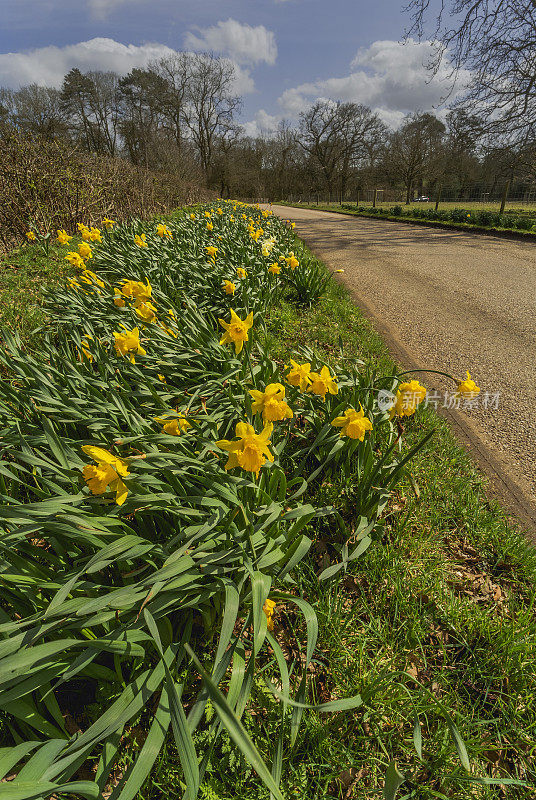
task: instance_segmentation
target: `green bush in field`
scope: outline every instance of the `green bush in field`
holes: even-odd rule
[[[104,231],[80,225],[83,242],[66,256],[80,272],[46,299],[53,325],[32,355],[15,335],[3,332],[0,356],[4,377],[0,382],[1,463],[0,468],[0,708],[6,747],[0,751],[0,779],[9,774],[9,797],[98,796],[113,784],[113,799],[131,800],[144,784],[168,735],[174,735],[187,799],[196,797],[219,736],[224,730],[276,799],[284,760],[295,741],[308,699],[307,677],[319,629],[313,607],[298,593],[292,572],[310,549],[315,526],[328,517],[339,559],[325,568],[319,579],[333,579],[370,546],[377,520],[416,449],[406,452],[396,416],[411,416],[425,395],[417,381],[399,383],[399,376],[379,376],[364,364],[322,363],[312,351],[301,350],[288,366],[274,363],[266,346],[265,317],[284,291],[306,306],[317,301],[329,279],[294,236],[291,227],[259,209],[224,201],[158,225],[137,220]],[[244,722],[253,688],[262,681],[280,723],[270,765],[265,764]],[[309,487],[332,475],[358,484],[353,501],[357,522],[348,530],[334,507],[314,508],[306,499]],[[134,728],[144,730],[138,756],[118,775],[117,765]],[[288,616],[292,621],[285,634],[296,639],[298,654],[290,660],[273,625]],[[358,707],[360,696],[324,704],[324,713]],[[392,411],[379,409],[376,398],[381,389],[395,393]],[[195,752],[200,730],[206,749]]]

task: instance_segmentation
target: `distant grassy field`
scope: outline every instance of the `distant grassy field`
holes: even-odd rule
[[[459,201],[441,201],[439,205],[440,209],[466,208],[470,209],[481,210],[499,211],[501,202],[491,202],[467,201],[461,200]],[[529,213],[536,214],[536,202],[526,204],[519,201],[506,202],[505,212],[519,215]],[[407,207],[404,201],[394,201],[382,202],[378,201],[376,204],[378,208],[389,208],[397,205],[401,205],[405,208],[435,208],[435,199],[428,202],[412,202]],[[372,206],[373,198],[361,201],[360,205]],[[320,205],[329,205],[336,206],[340,205],[337,201],[329,204],[324,201]],[[355,205],[355,202],[349,201],[345,201],[345,205]]]

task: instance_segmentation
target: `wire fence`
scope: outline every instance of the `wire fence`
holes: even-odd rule
[[[536,190],[505,192],[505,186],[486,189],[472,188],[461,193],[457,190],[446,189],[425,191],[421,194],[414,193],[411,197],[410,204],[417,203],[422,206],[428,204],[451,207],[456,206],[463,207],[468,206],[500,208],[504,201],[504,210],[508,211],[514,208],[528,210],[536,209]],[[406,205],[406,192],[402,190],[387,189],[376,187],[342,195],[333,193],[301,192],[291,193],[282,200],[291,203],[302,203],[310,205],[371,205],[382,206],[387,204],[394,205]]]

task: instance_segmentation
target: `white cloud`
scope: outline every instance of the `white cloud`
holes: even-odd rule
[[[277,47],[274,34],[262,25],[254,27],[229,18],[226,22],[220,21],[215,25],[204,29],[198,29],[199,36],[189,31],[185,37],[185,44],[187,48],[198,51],[212,51],[226,54],[235,61],[242,64],[255,64],[261,62],[273,65],[277,57]]]
[[[407,113],[414,111],[433,111],[447,95],[451,86],[449,61],[445,55],[436,76],[432,76],[425,66],[433,53],[433,42],[416,42],[410,39],[406,44],[390,40],[376,41],[370,47],[360,49],[351,63],[354,71],[343,77],[302,84],[283,93],[278,101],[285,113],[295,116],[321,97],[327,97],[337,100],[362,103],[374,109],[387,124],[396,127]],[[457,85],[458,92],[468,83],[469,73],[465,71],[459,74]]]
[[[150,61],[173,53],[173,49],[158,43],[149,43],[141,46],[125,45],[109,38],[96,38],[62,47],[51,46],[19,52],[0,54],[0,85],[14,88],[31,83],[49,86],[60,87],[65,73],[75,66],[82,71],[95,70],[114,71],[124,75],[134,67],[145,67]]]
[[[268,136],[272,135],[276,131],[281,120],[281,117],[277,115],[269,115],[264,109],[260,109],[255,115],[253,120],[247,122],[242,125],[244,132],[246,136],[256,137],[261,135]]]
[[[0,54],[0,86],[15,88],[32,83],[60,88],[64,76],[71,68],[77,67],[83,72],[90,70],[114,71],[120,74],[125,74],[135,67],[144,68],[152,61],[177,52],[161,43],[148,43],[140,46],[123,44],[108,38],[95,38],[87,41],[61,47],[51,46],[20,52]],[[235,91],[239,94],[251,93],[254,89],[254,83],[247,69],[235,64]]]
[[[93,18],[97,20],[103,20],[114,10],[118,7],[123,5],[126,3],[133,3],[140,2],[140,0],[88,0],[88,7]]]

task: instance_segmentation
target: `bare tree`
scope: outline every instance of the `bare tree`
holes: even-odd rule
[[[406,204],[411,202],[413,191],[416,184],[421,194],[424,178],[437,178],[442,174],[444,167],[444,151],[442,146],[445,127],[443,123],[432,114],[411,114],[402,126],[392,134],[389,145],[386,150],[386,160],[385,167],[387,175],[403,181],[406,193]]]
[[[452,79],[456,77],[462,68],[470,72],[470,84],[467,92],[456,102],[472,110],[479,109],[486,114],[488,130],[512,136],[519,141],[533,138],[536,119],[536,2],[530,0],[444,0],[436,11],[429,0],[410,0],[407,9],[411,15],[412,24],[407,34],[430,38],[437,43],[434,57],[429,66],[436,73],[446,55],[452,62]],[[428,29],[429,15],[436,21]]]
[[[186,101],[190,77],[190,70],[191,54],[182,52],[167,56],[149,64],[149,69],[157,74],[164,82],[159,93],[158,102],[162,117],[162,125],[174,140],[177,147],[181,149],[185,135],[186,117]]]
[[[215,141],[217,137],[225,136],[228,130],[232,129],[234,115],[240,108],[241,100],[235,93],[235,69],[232,63],[226,59],[216,57],[212,54],[190,54],[190,68],[185,107],[185,122],[197,149],[203,171],[208,175],[211,166]]]
[[[384,136],[385,126],[367,107],[353,103],[344,103],[322,100],[315,103],[306,111],[300,115],[298,141],[311,160],[313,168],[317,165],[322,175],[326,188],[330,194],[338,187],[344,197],[350,175],[371,155],[372,150]]]

